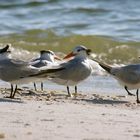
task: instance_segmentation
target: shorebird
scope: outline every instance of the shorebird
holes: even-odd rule
[[[124,66],[113,67],[107,64],[106,64],[94,59],[94,61],[98,62],[100,66],[104,69],[116,79],[117,79],[118,82],[124,87],[128,94],[128,95],[132,95],[130,96],[134,95],[128,91],[130,90],[135,89],[137,89],[136,92],[136,102],[139,103],[140,103],[139,96],[138,97],[140,85],[140,64],[131,64]]]
[[[99,66],[99,64],[91,59],[88,59],[89,63],[92,68],[92,74],[103,74],[102,68]],[[69,56],[71,57],[69,58],[70,57],[66,55],[63,59],[63,60],[67,61],[68,58],[68,60],[71,59],[73,59],[74,55],[73,57]],[[77,84],[75,87],[75,96],[77,93]],[[67,86],[68,91],[69,90],[69,86]]]
[[[37,68],[30,65],[30,63],[19,60],[15,59],[17,60],[11,58],[11,53],[12,52],[8,51],[9,45],[6,46],[6,47],[0,50],[0,79],[7,82],[11,83],[11,91],[10,98],[14,98],[17,88],[17,84],[24,84],[40,80],[38,79],[43,77],[41,76],[45,74],[46,77],[47,73],[55,72],[61,70],[61,68],[51,67],[51,66],[49,67]],[[15,90],[13,87],[14,83],[15,85]]]
[[[57,56],[55,54],[53,51],[49,50],[45,51],[47,50],[41,50],[40,53],[40,57],[39,57],[35,59],[31,60],[30,64],[33,66],[38,68],[50,65],[52,65],[57,62],[54,60],[60,60],[58,61],[62,60]],[[41,89],[43,92],[43,82],[42,81],[47,79],[41,79]],[[34,85],[35,91],[37,91],[36,84],[34,81]]]
[[[75,47],[71,53],[67,55],[64,59],[66,59],[73,58],[71,59],[63,62],[59,64],[61,68],[65,68],[64,69],[58,72],[52,74],[51,78],[51,82],[52,81],[58,84],[62,85],[66,85],[67,87],[68,96],[72,96],[71,92],[70,94],[69,86],[75,86],[75,92],[77,92],[77,84],[84,80],[91,75],[92,71],[92,68],[89,62],[88,56],[90,55],[91,50],[86,48],[86,47],[81,45],[76,47]]]

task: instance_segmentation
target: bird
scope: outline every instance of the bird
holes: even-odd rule
[[[51,77],[51,81],[52,81],[58,84],[62,85],[66,85],[67,87],[68,96],[72,97],[73,95],[70,93],[69,86],[75,86],[75,92],[77,92],[77,84],[84,80],[90,76],[92,72],[92,68],[89,62],[88,56],[90,55],[91,51],[91,50],[86,48],[85,46],[79,45],[74,48],[73,51],[63,58],[66,59],[70,59],[67,61],[63,61],[59,64],[61,68],[65,68],[62,70],[51,74],[53,75],[49,76]]]
[[[92,74],[98,74],[96,73],[100,74],[103,74],[102,68],[99,66],[99,64],[91,59],[88,59],[89,62],[92,68]],[[67,54],[63,59],[63,60],[67,61],[67,59],[70,60],[68,59],[73,59],[74,56],[69,58],[68,56],[67,58]],[[74,88],[75,90],[75,95],[77,95],[77,91],[78,91],[77,85],[76,84]],[[69,89],[69,86],[66,87]],[[92,55],[93,55],[93,54],[92,53]]]
[[[139,103],[140,103],[139,97],[138,93],[139,95],[140,81],[140,64],[131,64],[123,66],[120,66],[114,67],[107,64],[94,59],[94,61],[95,61],[105,70],[110,74],[124,87],[128,94],[129,95],[134,95],[128,90],[136,89],[136,102]]]
[[[45,66],[42,68],[37,68],[33,66],[28,62],[23,61],[16,59],[12,59],[11,55],[11,51],[8,50],[9,46],[4,47],[6,48],[0,49],[0,79],[7,82],[11,83],[11,93],[9,97],[10,98],[14,98],[15,94],[17,90],[17,85],[20,84],[24,84],[29,83],[34,81],[38,81],[38,80],[43,77],[41,76],[45,74],[46,77],[47,73],[55,72],[61,70],[61,68],[55,67],[49,66],[51,67],[45,67]],[[15,89],[14,87],[15,84]]]
[[[61,60],[53,51],[49,50],[41,50],[40,53],[40,57],[39,57],[35,59],[31,60],[30,64],[35,67],[39,68],[45,66],[51,65],[57,62],[55,61],[58,60],[60,61]],[[34,87],[35,91],[37,91],[36,84],[34,81]],[[41,89],[43,92],[43,83],[41,80]],[[43,80],[47,80],[45,79],[40,79]]]

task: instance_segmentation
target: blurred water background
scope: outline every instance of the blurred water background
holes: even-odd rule
[[[140,53],[140,0],[19,0],[0,0],[0,45],[3,46],[8,43],[11,43],[14,48],[18,50],[20,49],[17,54],[23,56],[22,49],[28,50],[25,54],[36,52],[43,49],[50,49],[56,52],[61,52],[66,53],[71,50],[75,46],[81,44],[91,48],[94,53],[97,54],[98,59],[100,59],[111,64],[128,64],[134,62],[139,62],[138,57]]]
[[[139,55],[140,37],[140,0],[77,0],[28,0],[0,0],[0,43],[3,44],[10,43],[15,47],[20,47],[29,50],[33,51],[37,51],[41,49],[51,49],[57,51],[67,52],[76,45],[82,44],[90,48],[103,59],[107,59],[106,61],[116,62],[120,62],[124,61],[128,62],[137,61],[137,56]]]

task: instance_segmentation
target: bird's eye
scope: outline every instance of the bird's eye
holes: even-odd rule
[[[78,49],[77,52],[80,52],[82,50]]]

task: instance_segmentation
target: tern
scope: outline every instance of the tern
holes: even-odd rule
[[[41,76],[45,74],[45,76],[49,73],[54,72],[56,72],[62,69],[58,67],[49,67],[37,68],[31,65],[27,62],[19,60],[15,59],[17,60],[11,58],[11,53],[12,52],[8,51],[9,46],[6,46],[6,47],[0,50],[0,79],[7,82],[11,83],[11,91],[10,98],[14,98],[17,88],[17,84],[24,84],[29,83],[35,81],[39,81],[37,80],[43,77]],[[13,86],[14,84],[16,85],[14,90]]]
[[[131,64],[124,66],[113,67],[105,63],[103,63],[99,61],[94,59],[94,61],[98,62],[100,66],[104,69],[116,79],[117,79],[118,82],[124,87],[128,94],[129,95],[134,95],[128,91],[134,89],[138,89],[136,91],[136,102],[139,103],[140,103],[139,96],[138,97],[140,85],[140,64]]]
[[[103,69],[99,66],[99,64],[91,59],[88,59],[90,66],[91,64],[92,70],[92,74],[103,74],[103,70],[102,72]],[[73,59],[74,56],[72,54],[73,57],[71,58],[71,55],[70,56],[70,58],[69,57],[69,56],[66,55],[66,56],[62,59],[66,61],[68,59],[72,59]],[[75,96],[77,93],[77,84],[75,87]],[[69,86],[67,86],[68,91],[69,90]],[[93,55],[93,54],[92,53],[92,55]]]
[[[81,45],[76,47],[75,47],[71,53],[67,55],[64,59],[69,59],[68,61],[65,61],[59,64],[62,68],[64,68],[63,70],[53,73],[51,77],[52,79],[50,80],[58,84],[62,85],[66,85],[67,87],[68,96],[70,96],[71,97],[72,95],[69,90],[69,86],[74,86],[76,87],[75,90],[77,93],[77,84],[84,80],[90,76],[92,72],[92,68],[89,62],[88,56],[90,55],[91,50],[86,48],[86,47]],[[73,57],[74,58],[70,59],[69,58]]]
[[[40,53],[40,57],[39,57],[30,61],[32,62],[30,64],[35,67],[39,68],[45,66],[52,65],[57,62],[54,60],[60,60],[58,61],[62,60],[56,55],[55,54],[53,51],[49,50],[41,50]],[[41,89],[43,92],[43,83],[41,80]],[[34,81],[34,85],[35,91],[37,91],[36,84]],[[44,80],[43,78],[42,80]]]

